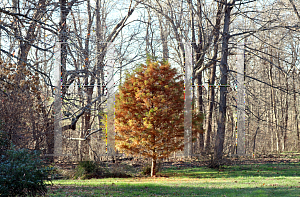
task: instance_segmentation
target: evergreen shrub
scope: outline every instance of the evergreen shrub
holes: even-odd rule
[[[14,145],[10,145],[10,148],[7,147],[7,139],[3,136],[6,136],[1,131],[0,143],[1,149],[0,162],[0,196],[28,196],[45,195],[47,191],[47,185],[45,181],[51,181],[51,177],[49,176],[53,168],[45,166],[43,162],[39,157],[40,153],[37,151],[32,151],[25,149],[17,149]]]

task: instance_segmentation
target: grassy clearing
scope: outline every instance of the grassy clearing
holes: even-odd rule
[[[79,180],[59,180],[53,181],[54,185],[49,188],[48,196],[299,196],[300,192],[300,163],[282,163],[278,164],[258,164],[235,166],[224,166],[223,169],[217,170],[204,167],[190,168],[168,168],[157,174],[165,177],[147,178],[111,178],[101,179]]]

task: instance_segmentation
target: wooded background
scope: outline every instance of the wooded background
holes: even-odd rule
[[[244,45],[245,51],[244,57],[245,79],[245,140],[246,154],[265,154],[300,150],[299,118],[300,103],[299,76],[299,46],[300,2],[293,0],[188,0],[184,1],[172,0],[113,1],[97,0],[61,0],[57,1],[47,0],[2,0],[0,4],[0,56],[1,60],[0,83],[0,117],[3,130],[8,132],[12,141],[20,147],[42,150],[44,154],[54,154],[54,113],[53,109],[54,93],[53,77],[54,61],[54,47],[56,42],[61,42],[62,115],[63,153],[73,155],[63,157],[64,160],[76,161],[85,159],[98,160],[106,153],[105,127],[106,89],[107,82],[106,75],[107,48],[109,43],[114,42],[115,70],[115,92],[121,83],[126,71],[130,71],[139,63],[145,63],[147,53],[161,59],[167,60],[183,74],[185,59],[184,42],[191,42],[193,54],[193,92],[196,110],[205,114],[203,125],[206,133],[198,135],[194,147],[194,154],[214,154],[214,164],[219,165],[224,154],[231,155],[236,152],[236,71],[237,46]],[[112,133],[108,133],[108,149],[113,149],[110,145]],[[204,84],[212,85],[206,89]],[[50,155],[49,160],[55,159]]]

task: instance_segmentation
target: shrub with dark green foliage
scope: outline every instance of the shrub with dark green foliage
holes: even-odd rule
[[[1,154],[0,173],[0,196],[28,196],[44,195],[47,191],[45,180],[52,181],[49,177],[52,168],[44,166],[43,161],[39,157],[39,151],[31,151],[24,149],[18,149],[14,146],[11,146],[11,149],[5,150],[3,154]]]
[[[81,161],[77,167],[76,166],[75,172],[73,178],[76,179],[82,179],[101,178],[126,178],[131,177],[131,175],[126,173],[121,165],[116,164],[112,164],[109,166],[106,164],[102,162],[98,163],[94,161]]]
[[[99,166],[96,162],[92,161],[80,161],[78,166],[76,167],[75,172],[74,178],[76,179],[80,178],[83,179],[98,178],[103,177],[105,173],[104,169]]]
[[[6,149],[7,151],[10,147],[10,140],[9,142],[7,133],[4,133],[6,132],[0,130],[0,155],[5,155]],[[0,160],[1,163],[2,159],[1,161],[2,157]],[[1,127],[1,123],[0,121],[0,125]]]

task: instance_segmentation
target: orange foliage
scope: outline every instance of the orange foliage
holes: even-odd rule
[[[141,65],[133,74],[128,75],[124,83],[120,88],[119,92],[116,96],[115,117],[116,147],[123,152],[131,154],[139,154],[145,157],[154,159],[167,158],[172,152],[183,149],[184,145],[184,85],[181,76],[177,75],[176,69],[172,69],[167,62],[154,62],[148,58],[147,65]],[[202,115],[193,114],[193,137],[199,132],[203,132],[200,126],[202,122]]]
[[[42,94],[40,80],[37,72],[34,73],[28,70],[25,65],[17,65],[9,63],[4,63],[0,58],[0,120],[3,124],[1,128],[9,134],[11,142],[20,147],[35,149],[40,149],[45,143],[45,134],[50,128],[48,116],[44,103]]]

